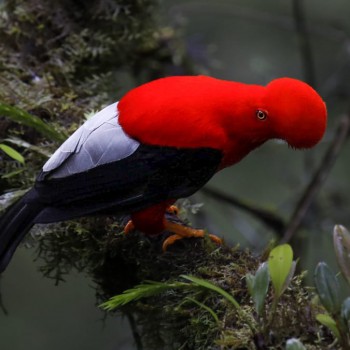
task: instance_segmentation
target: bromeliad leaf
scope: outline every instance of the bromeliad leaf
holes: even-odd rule
[[[269,270],[271,279],[274,289],[277,298],[279,298],[287,286],[286,283],[287,279],[290,275],[291,270],[293,266],[293,252],[291,247],[287,244],[283,244],[274,248],[269,254],[268,265]]]
[[[336,314],[340,311],[341,305],[340,293],[340,289],[338,281],[335,276],[331,270],[325,262],[320,262],[315,269],[315,273],[314,278],[316,287],[320,300],[322,304],[328,312],[332,315]]]

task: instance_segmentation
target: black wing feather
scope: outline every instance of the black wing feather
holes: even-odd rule
[[[122,213],[131,213],[168,199],[175,199],[189,196],[199,189],[215,174],[223,156],[220,151],[208,148],[194,149],[176,149],[178,148],[141,145],[131,156],[118,161],[102,165],[88,171],[63,178],[46,178],[44,171],[39,175],[35,187],[41,202],[45,204],[45,209],[36,217],[36,222],[45,223],[66,220],[76,217],[109,212]]]

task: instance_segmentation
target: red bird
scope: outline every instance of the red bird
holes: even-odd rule
[[[4,214],[0,221],[0,272],[6,268],[18,244],[34,224],[55,222],[93,214],[116,213],[131,213],[131,221],[127,228],[134,227],[148,235],[158,234],[165,230],[175,233],[165,243],[165,247],[182,237],[203,237],[204,232],[165,220],[165,213],[177,198],[190,196],[202,187],[219,170],[237,163],[250,152],[270,139],[282,139],[295,148],[309,148],[319,142],[325,132],[327,116],[326,107],[320,96],[307,84],[291,78],[282,78],[274,80],[266,86],[250,85],[202,76],[182,76],[164,78],[145,84],[130,91],[120,101],[107,107],[86,122],[69,138],[62,145],[47,162],[38,176],[33,188]]]

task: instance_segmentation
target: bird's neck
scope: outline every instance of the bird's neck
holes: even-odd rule
[[[222,159],[220,166],[218,170],[221,170],[232,165],[239,162],[241,160],[252,151],[264,143],[265,142],[257,142],[253,143],[235,139],[236,140],[230,140],[230,144],[229,145],[225,147],[225,152]]]

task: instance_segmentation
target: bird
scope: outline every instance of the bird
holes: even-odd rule
[[[150,236],[168,231],[173,234],[163,243],[163,248],[184,237],[204,237],[204,230],[195,229],[167,219],[167,212],[174,212],[173,205],[177,199],[190,196],[200,189],[218,172],[237,163],[268,140],[281,139],[294,149],[307,149],[316,145],[323,137],[327,123],[327,111],[325,102],[313,88],[301,80],[287,77],[276,78],[265,85],[249,84],[200,75],[196,76],[173,76],[157,79],[134,88],[128,92],[118,101],[106,107],[89,119],[72,134],[54,153],[43,166],[32,188],[19,200],[7,209],[0,219],[0,273],[6,269],[19,243],[34,224],[58,222],[85,216],[104,214],[128,214],[131,218],[125,229],[126,233],[134,228]],[[211,240],[220,242],[219,238],[212,235]]]

